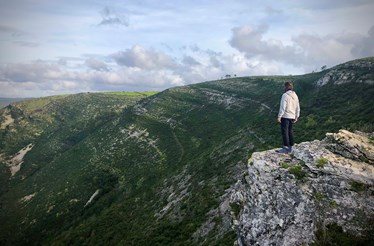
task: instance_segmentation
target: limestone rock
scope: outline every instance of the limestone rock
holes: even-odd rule
[[[373,144],[368,135],[363,133],[353,133],[343,130],[335,134],[328,134],[325,140],[300,143],[295,146],[291,155],[280,154],[272,150],[254,153],[249,161],[247,175],[237,182],[231,194],[230,205],[239,207],[240,211],[232,212],[233,226],[238,233],[238,245],[294,245],[309,244],[315,240],[315,235],[318,225],[325,225],[335,223],[342,227],[346,231],[359,235],[363,232],[370,218],[374,218],[374,187]]]
[[[321,87],[325,85],[330,82],[338,85],[347,83],[351,82],[373,84],[374,82],[373,63],[372,59],[362,59],[357,61],[346,63],[335,67],[328,72],[321,78],[315,82],[317,86]]]

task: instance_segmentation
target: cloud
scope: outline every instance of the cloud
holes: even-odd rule
[[[101,84],[116,85],[125,85],[137,86],[146,90],[146,88],[151,88],[159,90],[168,88],[174,86],[185,85],[184,80],[180,76],[175,74],[171,71],[165,70],[153,70],[149,71],[131,67],[122,67],[113,71],[101,72],[92,72],[85,74],[81,74],[85,77],[82,78]]]
[[[190,56],[186,55],[185,57],[184,55],[183,61],[182,61],[184,65],[188,66],[192,66],[201,65],[196,59]]]
[[[237,27],[232,29],[232,36],[229,42],[232,47],[245,55],[248,59],[256,58],[262,62],[278,62],[286,64],[291,64],[296,67],[300,67],[307,71],[314,67],[322,65],[332,66],[353,59],[374,55],[374,44],[372,41],[374,37],[374,26],[370,29],[367,37],[356,33],[338,33],[321,36],[313,34],[302,34],[292,37],[292,44],[286,45],[280,40],[265,38],[269,28],[265,25],[256,27],[248,26]]]
[[[374,37],[374,25],[365,35],[349,32],[334,33],[326,35],[320,35],[305,33],[293,36],[287,44],[268,35],[270,27],[265,25],[255,27],[246,25],[232,29],[232,35],[229,43],[235,50],[230,54],[225,54],[208,49],[202,49],[197,44],[187,46],[179,50],[180,54],[171,55],[172,50],[160,51],[138,45],[106,55],[83,55],[79,57],[61,57],[55,61],[38,61],[27,63],[16,63],[0,64],[0,96],[40,96],[65,93],[75,93],[85,91],[154,90],[159,91],[171,87],[211,80],[218,79],[227,74],[240,76],[281,74],[309,72],[324,65],[331,66],[356,58],[374,55],[374,45],[372,41]]]
[[[304,58],[299,60],[303,63],[301,65],[325,64],[329,66],[335,65],[341,63],[341,62],[350,60],[354,58],[351,52],[351,48],[353,44],[348,43],[343,41],[338,35],[334,35],[320,36],[308,34],[303,34],[293,38],[294,43],[303,51],[298,55]]]
[[[294,44],[303,51],[304,60],[304,64],[317,64],[333,66],[346,61],[369,56],[374,56],[374,26],[372,26],[368,32],[367,36],[362,35],[355,33],[338,33],[322,36],[307,34],[300,35],[293,38]]]
[[[178,59],[162,52],[158,52],[139,46],[135,46],[130,49],[106,56],[98,55],[85,55],[87,58],[67,57],[61,57],[55,61],[37,61],[29,63],[0,64],[0,96],[41,96],[65,93],[75,93],[87,91],[118,91],[135,90],[139,91],[152,90],[160,91],[167,88],[221,78],[225,74],[249,75],[258,74],[268,74],[272,71],[279,71],[273,66],[268,66],[249,60],[244,54],[226,55],[208,50],[203,50],[195,46],[191,54],[186,53]],[[84,62],[82,67],[82,59]]]
[[[83,71],[80,72],[68,70],[66,66],[60,64],[60,61],[52,62],[43,61],[39,60],[31,63],[20,63],[4,64],[0,65],[0,97],[24,97],[45,96],[59,94],[68,94],[87,91],[91,91],[91,81],[84,80],[82,76]]]
[[[218,68],[223,68],[223,64],[221,60],[216,56],[211,56],[210,59],[210,63],[213,67]]]
[[[360,57],[373,56],[374,54],[374,25],[369,29],[368,34],[368,36],[364,37],[355,44],[352,49],[352,52],[355,56]]]
[[[98,26],[102,26],[115,25],[129,26],[129,23],[128,18],[122,15],[117,14],[117,13],[108,7],[106,5],[101,12],[102,19]]]
[[[118,66],[111,70],[107,69],[104,62],[93,58],[85,60],[85,64],[93,69],[88,70],[84,70],[79,66],[74,69],[68,68],[65,62],[57,61],[55,63],[51,62],[41,61],[29,63],[24,63],[6,64],[0,65],[0,97],[35,96],[42,96],[66,93],[75,93],[89,91],[138,90],[136,91],[154,90],[159,91],[170,87],[184,85],[186,84],[185,80],[180,75],[169,69],[160,68],[151,70],[134,67]]]
[[[40,61],[36,61],[38,62],[26,63],[8,64],[4,64],[0,66],[0,80],[6,81],[19,82],[33,82],[40,83],[47,82],[59,78],[59,79],[69,77],[67,73],[60,68],[57,64],[52,64]]]
[[[107,71],[109,70],[106,64],[105,63],[105,62],[98,60],[94,58],[89,58],[85,61],[85,65],[90,68],[98,71]]]
[[[281,41],[273,39],[265,40],[264,35],[268,30],[268,26],[262,25],[257,27],[247,26],[238,27],[232,29],[233,35],[229,42],[231,46],[241,52],[245,53],[247,57],[251,58],[257,56],[266,60],[280,61],[285,60],[291,61],[292,63],[297,64],[299,63],[299,55],[296,48],[291,46],[284,45]]]
[[[118,65],[122,66],[133,67],[137,67],[143,69],[155,69],[166,68],[171,69],[176,67],[177,65],[173,59],[169,56],[163,53],[158,52],[146,49],[139,45],[135,45],[130,49],[125,50],[127,51],[120,51],[113,54],[111,56],[116,62]]]
[[[11,36],[15,37],[22,36],[20,35],[24,34],[24,32],[16,28],[4,25],[1,25],[0,23],[0,33],[10,34]]]
[[[32,48],[37,47],[41,44],[35,42],[25,41],[15,41],[12,43],[14,43],[22,47],[27,47]]]
[[[266,6],[265,9],[265,13],[267,13],[269,15],[276,15],[283,14],[283,11],[279,9],[276,9],[270,6]]]
[[[344,8],[355,7],[363,5],[371,4],[373,2],[370,0],[358,0],[354,1],[348,0],[331,0],[327,1],[323,0],[305,1],[298,1],[296,2],[292,0],[288,0],[285,2],[293,2],[291,3],[295,5],[293,6],[302,6],[302,8],[309,9],[327,9],[327,10],[331,9]]]

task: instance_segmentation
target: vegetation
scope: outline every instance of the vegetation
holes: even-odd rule
[[[241,206],[236,203],[230,203],[231,212],[232,210],[233,212],[235,217],[238,217],[239,214],[241,209]]]
[[[295,165],[288,168],[288,169],[290,173],[294,175],[297,180],[301,180],[306,177],[307,177],[307,172],[304,170],[303,170],[301,165]]]
[[[292,79],[301,102],[301,116],[294,129],[297,142],[323,138],[326,132],[334,132],[342,128],[353,130],[373,130],[374,108],[373,96],[374,86],[367,83],[351,83],[336,85],[332,82],[317,88],[315,82],[331,70],[327,69],[318,73],[295,76],[268,76],[233,78],[173,88],[157,93],[85,93],[35,99],[17,103],[0,110],[0,115],[10,115],[15,122],[0,130],[0,178],[0,245],[48,244],[62,245],[69,244],[83,245],[90,244],[149,245],[224,245],[228,242],[232,242],[235,235],[220,216],[219,209],[222,195],[229,186],[235,183],[237,170],[246,168],[247,158],[253,152],[281,146],[281,138],[276,118],[284,81]],[[15,154],[30,143],[35,147],[24,157],[20,171],[12,177],[5,164]],[[305,177],[305,172],[301,164],[286,168],[298,179]],[[202,233],[206,224],[210,225],[210,230],[202,237],[195,236]],[[367,76],[372,72],[360,70],[360,76]],[[98,194],[88,203],[98,189]]]
[[[326,197],[323,193],[319,192],[317,192],[313,193],[313,195],[314,199],[318,202],[322,202]]]
[[[372,137],[369,138],[369,143],[374,144],[374,138]]]
[[[152,92],[148,91],[144,92],[128,92],[122,91],[124,92],[103,92],[103,94],[112,95],[117,95],[131,97],[129,96],[138,97],[151,96],[157,94],[157,92]]]
[[[351,185],[351,189],[357,192],[361,192],[369,190],[368,189],[368,185],[366,185],[366,184],[355,181],[353,181],[349,184]]]
[[[317,168],[322,168],[328,163],[328,159],[326,158],[322,158],[316,161],[318,162],[316,164]]]
[[[364,231],[364,235],[358,236],[360,235],[355,235],[351,233],[343,231],[342,227],[336,224],[337,223],[333,223],[325,226],[319,225],[318,229],[316,233],[316,241],[310,245],[315,246],[357,246],[372,245],[374,238],[373,239],[374,231],[373,224],[369,225],[369,227]]]
[[[281,167],[285,169],[288,169],[290,166],[290,164],[286,162],[282,163],[281,162]]]
[[[6,107],[7,106],[12,103],[19,101],[21,101],[26,100],[31,98],[0,98],[0,108]]]

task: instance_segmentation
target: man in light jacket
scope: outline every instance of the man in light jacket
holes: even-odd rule
[[[283,148],[276,151],[279,153],[290,153],[294,144],[293,133],[293,125],[298,119],[300,115],[300,109],[299,100],[297,94],[293,90],[293,84],[289,81],[284,84],[284,92],[282,96],[280,104],[280,108],[278,116],[278,121],[281,125],[281,129],[283,142]]]

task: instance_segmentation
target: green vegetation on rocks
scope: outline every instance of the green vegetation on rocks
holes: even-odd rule
[[[328,159],[326,158],[322,158],[318,160],[317,161],[316,165],[318,168],[322,168],[328,163]]]

